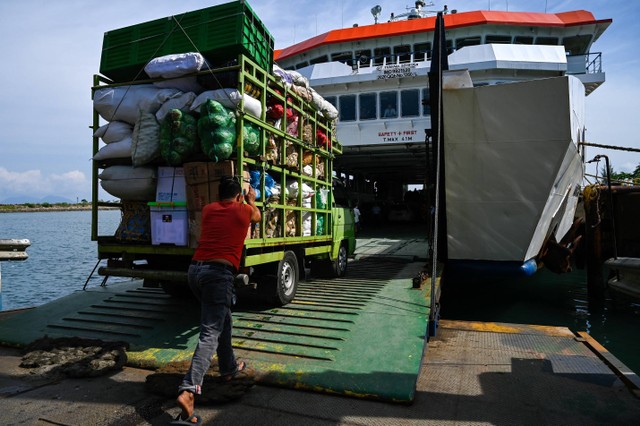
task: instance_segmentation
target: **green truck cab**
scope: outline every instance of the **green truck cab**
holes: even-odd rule
[[[112,91],[125,88],[125,98],[130,88],[165,81],[161,78],[136,81],[118,81],[95,75],[91,94],[94,100],[92,206],[92,240],[97,241],[98,260],[106,260],[106,265],[97,269],[103,277],[134,277],[144,279],[145,285],[160,285],[168,294],[181,295],[188,291],[187,270],[197,242],[201,207],[206,203],[214,201],[220,176],[232,174],[250,182],[262,196],[255,202],[262,214],[262,220],[248,231],[245,248],[237,281],[277,304],[287,304],[295,297],[298,281],[312,275],[345,276],[349,259],[355,253],[354,212],[335,198],[333,159],[342,153],[342,147],[335,137],[335,123],[325,117],[310,101],[241,52],[233,63],[194,74],[199,80],[213,82],[214,87],[234,89],[240,100],[230,111],[235,121],[234,149],[228,158],[212,158],[204,148],[179,161],[164,154],[141,167],[154,171],[158,189],[161,181],[160,170],[173,170],[172,187],[177,181],[175,175],[184,176],[186,200],[158,200],[158,190],[153,197],[130,199],[120,196],[118,201],[101,201],[100,186],[106,190],[105,175],[116,168],[133,171],[141,169],[132,165],[133,158],[95,159],[104,147],[95,132],[111,122],[96,108],[96,98]],[[101,233],[101,212],[105,207],[121,209],[123,221],[114,235]],[[179,227],[180,241],[154,241],[155,228]],[[276,120],[269,117],[269,110],[276,106],[288,113]],[[248,113],[245,103],[249,101],[260,106],[259,113]],[[204,110],[189,112],[197,121],[204,116]],[[278,188],[279,197],[269,196],[271,185]],[[250,154],[247,145],[249,131],[254,135]],[[165,153],[167,146],[161,145],[160,152]],[[141,125],[137,120],[133,131]]]

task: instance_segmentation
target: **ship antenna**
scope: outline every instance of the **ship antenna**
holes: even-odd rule
[[[381,12],[382,12],[382,8],[380,5],[375,5],[371,10],[371,14],[373,15],[376,25],[378,22],[378,18]]]

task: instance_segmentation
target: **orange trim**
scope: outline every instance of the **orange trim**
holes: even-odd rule
[[[553,27],[565,27],[612,22],[612,19],[596,20],[591,12],[583,10],[553,14],[529,12],[476,11],[445,15],[445,28],[451,29],[469,26],[486,25],[503,25]],[[429,17],[420,19],[399,21],[333,30],[301,42],[283,49],[279,49],[274,52],[274,60],[287,58],[323,45],[386,37],[392,37],[416,33],[433,31],[435,26],[435,17]]]

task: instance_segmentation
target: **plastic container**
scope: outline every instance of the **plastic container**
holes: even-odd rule
[[[186,207],[186,203],[159,203],[151,202],[147,204],[150,206],[151,226],[151,241],[152,245],[164,245],[187,246],[189,241],[188,222],[188,212]]]
[[[131,81],[149,78],[143,70],[145,65],[153,58],[171,54],[199,51],[207,60],[213,66],[236,60],[241,53],[249,57],[268,72],[272,70],[274,44],[273,37],[245,0],[237,1],[160,19],[106,32],[104,36],[100,67],[100,73],[117,82]]]

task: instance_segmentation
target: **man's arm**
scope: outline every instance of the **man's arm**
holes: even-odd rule
[[[252,208],[251,217],[250,219],[251,223],[256,223],[260,222],[261,218],[261,213],[255,204],[256,194],[253,187],[249,187],[248,193],[245,196],[245,200],[250,207]]]

